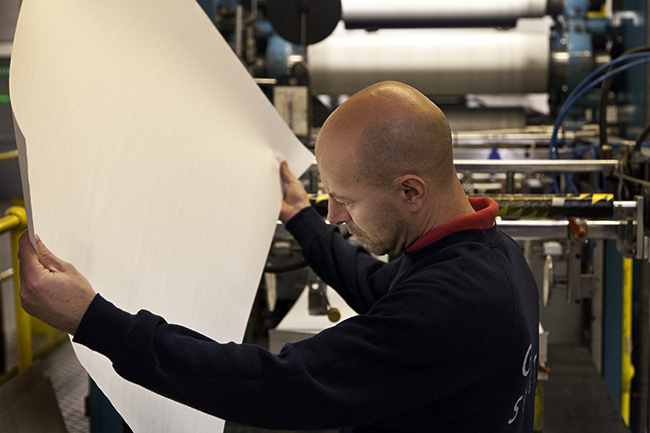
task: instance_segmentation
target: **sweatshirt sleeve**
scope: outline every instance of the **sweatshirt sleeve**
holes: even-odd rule
[[[427,316],[428,293],[416,290],[411,294],[392,291],[366,315],[356,316],[301,342],[286,345],[277,356],[258,346],[232,343],[221,344],[185,327],[166,323],[164,319],[147,311],[131,315],[97,295],[80,324],[73,340],[109,357],[117,373],[126,379],[176,401],[221,418],[260,428],[301,430],[339,428],[364,424],[386,419],[461,389],[482,375],[486,377],[499,361],[482,359],[468,364],[467,343],[486,346],[497,343],[486,334],[471,335],[471,340],[440,350],[444,332],[431,332],[439,326],[423,326],[422,319]],[[416,300],[407,312],[403,307],[404,296]],[[429,422],[437,416],[426,409],[421,416]],[[504,345],[498,345],[491,353],[499,354]],[[454,363],[453,374],[447,368],[450,361]],[[432,316],[441,322],[451,318]],[[439,416],[446,416],[444,407]]]
[[[354,246],[350,244],[340,235],[338,227],[326,224],[314,209],[310,207],[302,210],[286,223],[286,228],[292,234],[302,247],[305,260],[324,281],[335,289],[355,311],[361,314],[367,313],[374,303],[386,293],[398,270],[396,266],[387,264],[374,258],[367,250],[359,246]]]

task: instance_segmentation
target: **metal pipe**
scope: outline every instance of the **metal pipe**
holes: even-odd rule
[[[0,272],[0,283],[4,282],[4,281],[9,279],[12,278],[12,277],[14,273],[13,268],[10,268]]]
[[[539,218],[558,217],[604,217],[611,218],[615,216],[615,211],[621,208],[626,209],[628,204],[632,204],[632,209],[636,209],[636,202],[614,202],[612,194],[592,194],[570,195],[565,196],[540,194],[534,195],[512,194],[508,195],[493,195],[489,196],[500,206],[498,216],[505,217]],[[624,211],[619,211],[618,214],[624,214]]]
[[[242,4],[238,4],[236,8],[235,33],[235,52],[240,59],[244,58],[243,57],[243,43],[242,39],[243,33],[243,16],[244,8]]]
[[[343,19],[347,28],[374,28],[443,27],[513,27],[520,17],[543,17],[547,10],[547,0],[502,0],[498,2],[487,2],[483,0],[458,0],[451,2],[424,0],[412,0],[404,2],[397,2],[393,0],[342,0]]]
[[[520,173],[529,172],[582,172],[605,171],[611,171],[620,165],[618,160],[453,160],[457,171],[488,172],[516,172]]]
[[[6,215],[2,218],[0,218],[0,234],[13,229],[19,225],[20,223],[20,219],[14,215]]]
[[[507,171],[509,172],[506,172],[506,193],[509,194],[513,194],[515,191],[515,173],[511,171]]]
[[[631,360],[632,350],[632,293],[633,261],[631,258],[623,258],[623,276],[622,295],[623,299],[622,306],[622,331],[621,366],[621,383],[620,412],[625,424],[629,426],[630,416],[631,383],[635,373],[635,370]]]
[[[499,206],[498,217],[513,217],[525,219],[516,223],[532,227],[555,227],[559,222],[562,227],[566,226],[566,220],[550,220],[546,218],[563,217],[591,217],[608,218],[608,220],[591,220],[586,222],[593,227],[619,227],[628,226],[630,221],[638,227],[638,201],[613,201],[613,194],[552,195],[546,194],[504,194],[502,195],[489,195]],[[309,195],[311,204],[322,216],[326,216],[329,198],[328,194]],[[506,220],[502,223],[506,225],[512,220]],[[637,248],[643,251],[643,246]]]
[[[31,326],[30,316],[25,312],[20,303],[20,279],[19,272],[14,272],[13,275],[15,308],[16,313],[18,356],[18,369],[21,372],[31,365],[32,361]],[[11,256],[13,269],[18,271],[19,267],[18,255],[19,239],[21,234],[27,227],[27,221],[25,209],[21,207],[15,206],[10,208],[5,212],[5,216],[0,221],[0,233],[10,230]]]
[[[522,240],[527,239],[535,240],[556,239],[563,239],[567,237],[569,221],[565,220],[535,219],[505,220],[497,217],[497,226],[503,231],[513,238]],[[588,239],[617,239],[622,238],[622,235],[628,225],[628,221],[609,221],[587,220],[582,222],[586,227]]]
[[[14,151],[9,151],[0,153],[0,161],[18,158],[18,151],[16,150],[12,150]]]
[[[552,134],[551,130],[540,130],[540,128],[535,128],[535,130],[525,129],[517,131],[513,130],[506,132],[493,130],[481,131],[452,131],[452,138],[454,146],[470,146],[502,144],[519,145],[548,145],[550,139]],[[590,131],[581,131],[579,135],[574,131],[565,131],[562,136],[567,140],[575,140],[577,136],[597,137],[597,133]],[[548,156],[548,149],[546,153]]]
[[[645,228],[644,225],[644,210],[645,212],[644,197],[640,195],[635,197],[637,204],[636,210],[637,212],[636,218],[637,222],[636,239],[636,258],[642,260],[644,257],[644,248],[643,248]]]
[[[255,83],[259,85],[276,85],[277,83],[277,79],[273,78],[254,78]]]

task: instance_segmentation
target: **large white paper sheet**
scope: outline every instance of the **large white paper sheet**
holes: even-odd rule
[[[274,231],[282,195],[278,161],[286,159],[294,173],[301,173],[314,159],[289,130],[194,0],[155,1],[151,0],[25,0],[22,6],[14,42],[10,74],[10,91],[18,135],[30,232],[37,232],[54,253],[75,265],[106,298],[132,313],[144,307],[164,316],[169,322],[183,324],[220,341],[240,341]],[[204,432],[221,430],[223,423],[217,419],[158,396],[117,377],[108,360],[80,346],[75,346],[79,359],[135,432]]]

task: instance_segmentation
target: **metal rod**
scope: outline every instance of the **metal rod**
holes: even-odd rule
[[[470,131],[460,131],[452,132],[452,141],[455,146],[466,146],[489,145],[500,144],[523,145],[544,145],[548,146],[552,133],[552,129],[542,130],[535,126],[535,129],[511,130],[506,131],[494,130]],[[565,131],[562,138],[569,140],[574,140],[579,137],[582,138],[597,138],[598,134],[597,130],[584,130],[579,132],[573,131]],[[625,140],[620,137],[609,137],[612,142],[628,143],[633,146],[634,141]]]
[[[504,220],[497,217],[497,226],[514,239],[529,239],[533,240],[556,239],[563,239],[567,237],[569,222],[565,220],[532,219],[510,220]],[[623,221],[609,220],[605,221],[593,220],[582,221],[586,227],[588,239],[617,239],[621,237],[622,232],[628,225],[628,221]]]
[[[624,220],[634,219],[636,215],[634,211],[636,206],[634,201],[631,208],[623,208],[617,205],[623,204],[627,205],[627,202],[614,202],[612,194],[551,195],[540,194],[511,194],[507,195],[489,195],[499,206],[498,216],[505,217],[537,218],[560,217],[595,217]]]
[[[637,223],[636,240],[636,258],[640,260],[644,259],[644,234],[645,230],[644,223],[644,197],[640,195],[635,197],[637,205],[636,211],[637,211],[636,219]]]
[[[0,161],[18,158],[18,151],[16,150],[12,150],[14,151],[9,151],[0,153]]]
[[[12,217],[18,220],[18,224],[12,225],[10,234],[12,267],[15,270],[13,275],[14,291],[14,296],[16,319],[16,325],[18,353],[18,367],[20,373],[32,364],[31,322],[29,315],[25,312],[20,303],[20,279],[19,272],[15,272],[19,269],[18,253],[19,239],[22,233],[27,227],[27,221],[25,209],[21,207],[15,206],[8,209],[5,213],[5,218]]]
[[[611,171],[620,165],[618,160],[455,160],[454,162],[457,171],[487,172],[516,172],[520,173],[529,172],[582,172],[605,171]]]
[[[1,272],[0,273],[0,283],[13,277],[14,271],[12,267]]]
[[[243,52],[242,48],[243,42],[242,43],[243,23],[243,14],[244,8],[242,4],[238,4],[236,8],[235,36],[235,52],[241,60]]]
[[[515,192],[515,176],[514,178],[515,173],[511,171],[507,171],[509,172],[506,172],[506,193],[511,194]]]
[[[1,218],[0,219],[0,234],[13,229],[19,227],[20,223],[19,217],[12,214],[8,214]]]
[[[630,418],[631,384],[635,371],[632,361],[632,291],[633,269],[633,258],[623,258],[622,306],[622,327],[621,368],[621,393],[619,401],[620,412],[625,424],[629,426]]]
[[[277,79],[273,78],[254,78],[254,81],[259,85],[276,85],[277,83]]]

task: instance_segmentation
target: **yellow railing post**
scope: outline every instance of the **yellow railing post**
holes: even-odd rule
[[[15,271],[13,275],[15,307],[16,314],[17,328],[18,362],[18,368],[21,373],[32,364],[32,352],[31,331],[30,316],[25,312],[20,304],[20,296],[19,298],[20,286],[19,265],[17,253],[18,253],[18,242],[21,234],[27,227],[27,222],[25,208],[14,206],[6,210],[2,226],[10,229],[12,266]]]
[[[632,290],[633,268],[633,259],[624,257],[623,262],[622,306],[622,335],[621,368],[621,385],[620,408],[621,415],[626,425],[629,425],[631,388],[631,383],[635,373],[635,370],[631,360],[632,350]]]

